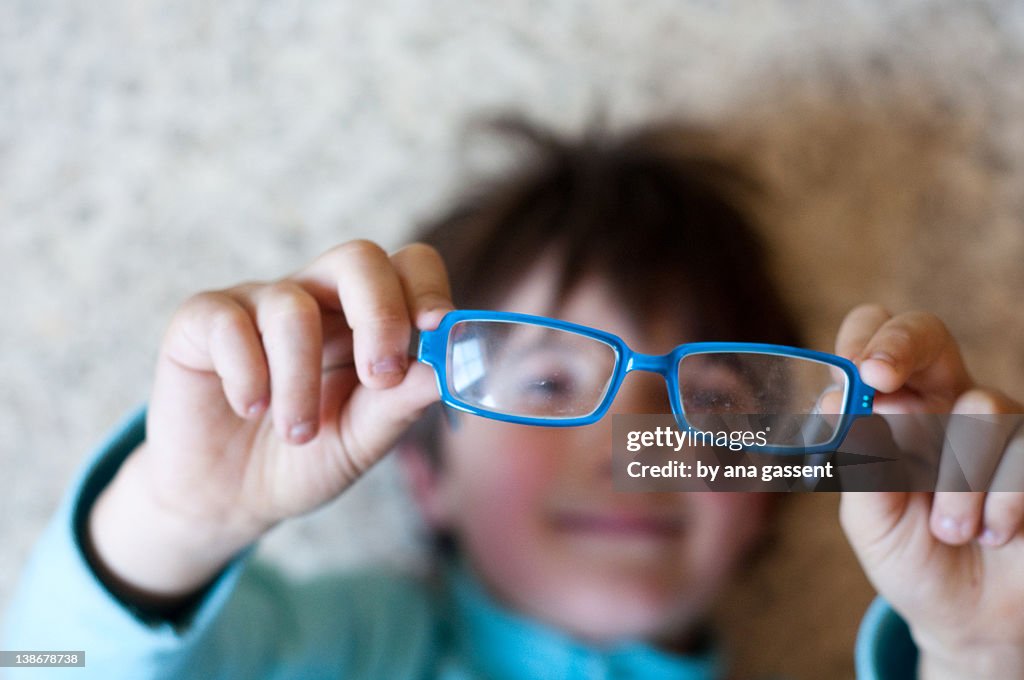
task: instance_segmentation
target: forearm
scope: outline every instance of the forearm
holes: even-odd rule
[[[90,513],[85,539],[90,559],[106,585],[121,598],[140,604],[172,607],[205,586],[235,555],[256,538],[253,532],[201,524],[192,519],[175,515],[159,505],[145,482],[141,456],[144,445],[129,457],[110,484],[97,499]]]
[[[137,599],[113,596],[105,578],[100,581],[93,560],[87,561],[82,549],[86,546],[91,514],[100,496],[109,489],[145,437],[143,411],[121,425],[89,460],[38,540],[12,594],[8,610],[0,618],[0,648],[85,650],[88,665],[75,676],[108,680],[138,680],[142,678],[196,677],[245,678],[264,677],[279,660],[276,642],[282,634],[275,622],[295,617],[287,584],[272,571],[235,558],[225,569],[216,569],[217,579],[201,590],[202,598],[186,598],[187,618],[164,617],[162,608],[150,609]],[[11,677],[39,678],[40,669],[10,670]],[[134,504],[121,514],[140,513]],[[230,633],[212,632],[215,626]],[[200,649],[196,642],[209,638]]]

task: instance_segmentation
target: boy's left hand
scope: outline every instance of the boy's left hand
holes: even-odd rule
[[[1024,492],[843,492],[840,511],[841,523],[872,584],[907,621],[921,652],[919,671],[924,678],[993,678],[1024,677],[1024,532],[1020,531],[1024,514]],[[940,320],[930,314],[910,313],[893,316],[877,305],[864,305],[849,312],[838,334],[836,352],[857,362],[863,380],[877,390],[874,411],[882,414],[901,413],[1024,414],[1024,406],[997,391],[976,386],[966,371],[958,346]],[[1006,440],[991,444],[999,450],[979,454],[1000,456],[1004,464],[1011,457],[1024,458],[1024,434],[1007,433]],[[1012,488],[1024,489],[1024,479],[1014,480]],[[1016,465],[1018,475],[1024,475],[1024,465]]]

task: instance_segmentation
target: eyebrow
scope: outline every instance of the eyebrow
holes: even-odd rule
[[[538,333],[535,337],[518,344],[512,344],[509,348],[508,355],[514,360],[526,354],[539,348],[556,351],[574,358],[578,356],[579,352],[573,351],[564,343],[549,343],[545,340],[554,337],[562,337],[569,336],[588,341],[595,347],[599,346],[611,350],[611,346],[598,338],[560,329],[537,325],[530,325],[531,328],[537,329]]]

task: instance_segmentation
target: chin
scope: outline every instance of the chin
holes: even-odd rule
[[[583,583],[565,587],[565,596],[558,601],[549,601],[542,616],[577,638],[602,645],[625,641],[662,639],[682,634],[691,628],[699,617],[700,609],[697,603],[657,588],[627,587],[631,584],[622,584],[613,588],[586,588]]]

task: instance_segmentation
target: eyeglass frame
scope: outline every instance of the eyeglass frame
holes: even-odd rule
[[[872,414],[875,390],[863,382],[854,363],[848,359],[830,353],[790,346],[766,343],[711,341],[683,343],[664,354],[646,354],[634,351],[619,337],[609,332],[554,318],[515,312],[464,309],[447,312],[435,330],[420,331],[416,358],[434,370],[442,403],[461,412],[515,424],[550,427],[569,427],[589,425],[597,422],[607,414],[627,374],[636,370],[659,374],[665,379],[673,414],[680,426],[688,430],[698,430],[688,423],[682,404],[678,365],[683,358],[698,354],[730,352],[778,356],[812,360],[841,370],[847,378],[847,387],[839,423],[832,438],[826,443],[810,446],[755,445],[747,448],[761,452],[810,454],[832,451],[843,441],[856,418]],[[456,324],[468,321],[521,323],[573,333],[603,342],[615,350],[615,365],[605,394],[594,410],[583,416],[560,419],[516,415],[489,410],[466,402],[455,396],[448,387],[447,354],[450,332]]]

